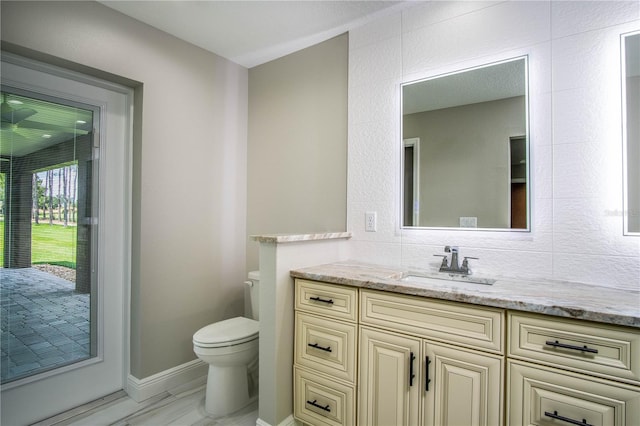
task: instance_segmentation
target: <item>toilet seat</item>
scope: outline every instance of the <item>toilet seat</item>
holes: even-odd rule
[[[225,347],[237,345],[257,339],[259,332],[259,322],[245,317],[236,317],[211,324],[204,327],[197,331],[193,337],[193,344],[200,347],[207,348]]]

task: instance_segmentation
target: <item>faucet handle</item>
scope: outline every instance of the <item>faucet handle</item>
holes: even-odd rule
[[[475,260],[479,260],[479,258],[475,257],[467,256],[463,258],[463,260],[461,268],[466,271],[467,274],[471,276],[472,272],[468,265],[468,260],[471,259]]]
[[[442,255],[434,254],[433,256],[437,257],[441,257],[443,258],[442,261],[440,268],[447,268],[448,266],[448,259],[446,255]]]

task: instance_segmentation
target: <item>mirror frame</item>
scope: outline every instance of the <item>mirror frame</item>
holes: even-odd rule
[[[627,39],[634,37],[640,38],[640,30],[621,34],[620,50],[621,66],[620,72],[621,84],[621,112],[623,153],[622,157],[623,183],[623,235],[628,236],[640,236],[640,229],[636,230],[630,230],[629,216],[630,212],[629,197],[630,190],[629,186],[628,151],[629,142],[628,137],[627,100],[627,69],[626,58],[627,54],[626,43]],[[637,187],[640,191],[640,182],[636,182]],[[640,211],[633,211],[637,214],[640,214]],[[636,141],[640,146],[640,140]],[[639,145],[637,149],[640,149]]]
[[[436,230],[459,231],[474,231],[528,233],[532,232],[532,213],[531,194],[532,190],[531,173],[530,112],[529,56],[523,55],[460,69],[456,69],[451,71],[400,83],[399,87],[400,95],[400,176],[399,211],[398,221],[400,230]],[[426,226],[404,226],[404,172],[405,166],[404,153],[405,143],[404,128],[404,87],[414,84],[489,67],[519,60],[524,60],[525,98],[525,132],[526,172],[526,228],[490,228],[468,227]]]

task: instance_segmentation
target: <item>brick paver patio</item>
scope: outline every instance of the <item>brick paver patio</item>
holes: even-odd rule
[[[14,269],[0,268],[0,350],[1,354],[0,363],[1,382],[4,383],[89,358],[90,354],[90,295],[76,292],[74,283],[33,268]]]

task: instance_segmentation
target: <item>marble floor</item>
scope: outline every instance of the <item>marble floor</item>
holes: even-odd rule
[[[138,403],[130,398],[122,391],[99,400],[74,409],[38,423],[32,426],[135,426],[255,426],[258,416],[258,403],[257,398],[248,406],[228,416],[220,418],[212,418],[207,416],[204,410],[205,386],[202,379],[183,386],[175,388],[142,402]]]

